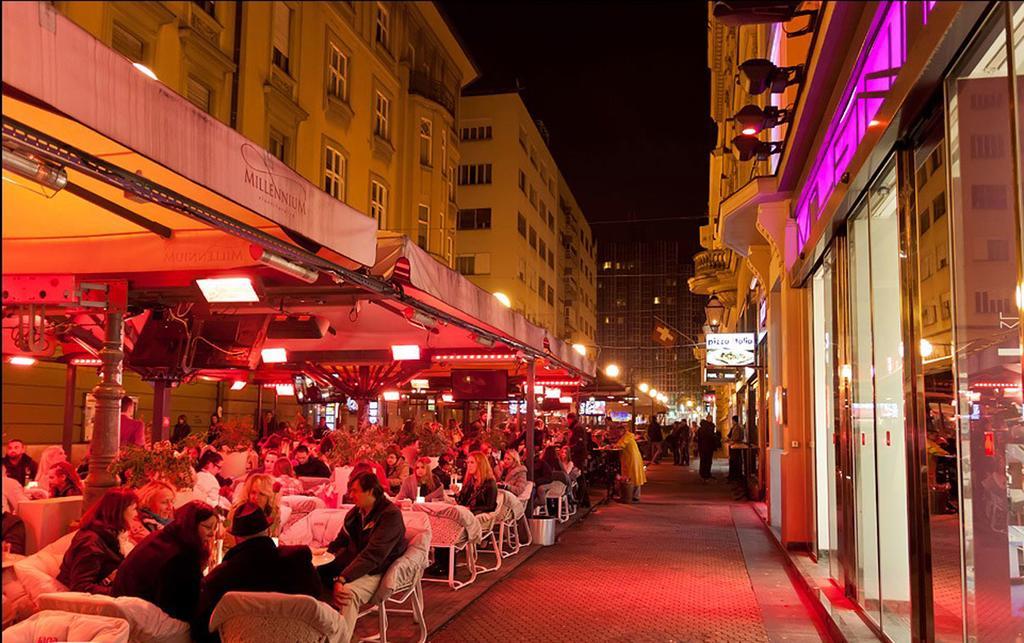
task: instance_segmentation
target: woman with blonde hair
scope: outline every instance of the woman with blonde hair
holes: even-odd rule
[[[130,532],[132,539],[137,544],[152,532],[157,531],[167,525],[173,520],[175,508],[174,501],[177,492],[173,486],[166,482],[154,480],[147,483],[136,492],[138,500],[137,505],[136,519],[132,521]]]
[[[405,478],[396,497],[396,501],[406,499],[415,501],[419,497],[423,497],[426,501],[443,500],[443,487],[431,468],[431,459],[427,457],[421,457],[416,460],[413,473]]]
[[[252,502],[262,508],[270,523],[269,536],[278,537],[281,528],[280,519],[279,496],[274,490],[275,482],[273,477],[267,474],[257,473],[249,476],[241,487],[241,492],[236,495],[236,501],[229,512],[225,525],[230,528],[235,512],[248,502]],[[229,538],[229,534],[224,537]]]
[[[521,495],[526,488],[528,483],[526,467],[522,464],[520,456],[517,450],[513,449],[509,449],[505,451],[500,467],[499,484],[517,496]]]
[[[67,461],[67,456],[62,446],[58,445],[53,445],[44,449],[41,453],[36,475],[35,480],[39,488],[45,489],[49,489],[49,478],[51,469],[59,463]]]

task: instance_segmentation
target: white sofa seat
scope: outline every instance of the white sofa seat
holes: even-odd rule
[[[284,641],[299,643],[341,643],[342,617],[334,608],[311,597],[271,592],[228,592],[219,601],[212,614],[209,626],[211,632],[219,632],[222,643],[277,643]]]
[[[40,610],[39,600],[40,596],[46,593],[67,591],[68,588],[57,580],[63,558],[70,546],[76,532],[72,532],[51,543],[38,552],[14,564],[16,580],[21,583],[32,605],[32,612]]]
[[[37,643],[41,641],[89,641],[95,643],[129,643],[129,623],[121,618],[47,610],[38,613],[26,620],[3,630],[3,643]]]
[[[169,616],[157,606],[143,599],[135,597],[115,597],[79,592],[60,592],[44,594],[39,599],[40,607],[44,609],[120,618],[128,622],[130,631],[129,641],[141,643],[187,643],[191,641],[189,624]]]

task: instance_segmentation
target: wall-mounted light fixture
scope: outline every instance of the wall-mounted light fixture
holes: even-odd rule
[[[739,65],[739,71],[746,91],[751,95],[758,95],[768,91],[772,93],[782,93],[789,86],[801,82],[803,78],[803,65],[788,67],[778,67],[768,59],[756,58],[745,61]]]
[[[746,135],[742,134],[733,138],[731,142],[733,154],[739,161],[743,162],[755,159],[759,161],[766,160],[769,155],[781,153],[783,149],[783,142],[778,142],[762,141],[752,135]]]
[[[739,110],[735,115],[732,120],[736,121],[743,135],[756,135],[764,130],[773,128],[790,121],[790,112],[785,109],[780,109],[771,105],[763,107],[752,104],[748,104]]]
[[[250,253],[253,259],[264,265],[271,267],[283,273],[306,283],[315,283],[319,277],[319,272],[291,261],[256,244],[250,244]]]
[[[25,155],[5,147],[2,152],[2,165],[4,169],[20,176],[36,182],[54,191],[58,191],[64,188],[68,181],[67,174],[64,168],[51,166],[30,156]]]

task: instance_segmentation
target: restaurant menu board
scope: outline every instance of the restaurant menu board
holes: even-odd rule
[[[706,338],[707,367],[725,367],[730,368],[755,366],[757,344],[755,333],[707,333]]]
[[[592,415],[603,416],[606,412],[606,401],[602,400],[584,400],[580,402],[580,414],[585,415]]]

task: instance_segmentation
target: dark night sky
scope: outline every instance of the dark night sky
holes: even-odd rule
[[[442,0],[441,6],[478,65],[482,76],[470,89],[510,89],[519,81],[524,99],[533,117],[543,121],[550,132],[552,153],[600,241],[623,237],[628,232],[647,238],[678,238],[697,250],[697,229],[707,209],[709,92],[706,62],[706,6],[704,2],[604,4],[586,3],[486,3],[470,0]],[[666,219],[633,225],[600,225],[601,221],[621,221],[629,219]]]

